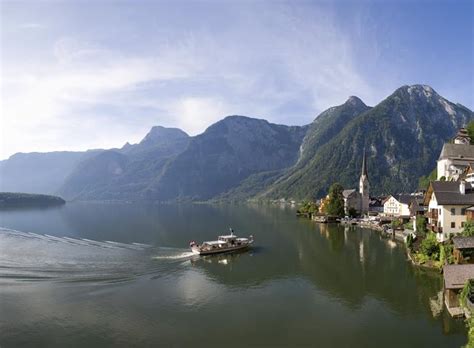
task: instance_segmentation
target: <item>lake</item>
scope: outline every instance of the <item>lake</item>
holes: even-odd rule
[[[451,319],[443,308],[441,275],[414,268],[407,260],[404,248],[370,230],[329,224],[323,225],[295,217],[295,211],[287,207],[240,205],[153,205],[86,203],[70,203],[62,207],[48,209],[0,211],[0,348],[12,347],[197,346],[293,346],[300,345],[324,347],[458,347],[467,341],[464,321]],[[201,257],[191,256],[188,246],[190,241],[213,240],[219,234],[227,234],[229,226],[240,236],[254,235],[255,246],[247,252]]]

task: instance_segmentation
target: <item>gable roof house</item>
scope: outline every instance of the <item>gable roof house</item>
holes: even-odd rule
[[[474,145],[470,145],[471,140],[465,128],[461,128],[454,139],[453,143],[446,143],[444,144],[437,163],[437,180],[440,180],[443,176],[447,180],[458,180],[468,167],[474,167]]]
[[[451,316],[463,316],[464,312],[460,304],[460,294],[464,286],[469,280],[474,279],[474,264],[465,264],[461,265],[446,265],[443,267],[444,289],[445,304]]]
[[[449,239],[450,235],[462,232],[466,218],[466,210],[474,204],[474,188],[471,183],[463,180],[459,181],[437,181],[431,182],[424,199],[424,205],[428,207],[428,227],[437,234],[438,241],[442,242]]]
[[[411,216],[410,205],[415,198],[415,197],[409,194],[400,194],[395,196],[393,195],[388,196],[382,205],[384,206],[383,211],[385,215],[399,217],[407,217]]]

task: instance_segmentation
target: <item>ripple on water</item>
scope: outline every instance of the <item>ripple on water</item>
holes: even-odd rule
[[[8,284],[45,281],[68,282],[94,282],[103,283],[130,281],[142,275],[153,274],[154,276],[165,275],[179,267],[183,266],[182,262],[190,258],[193,254],[184,249],[158,248],[144,243],[124,243],[112,241],[100,241],[38,234],[7,229],[0,229],[0,284]]]

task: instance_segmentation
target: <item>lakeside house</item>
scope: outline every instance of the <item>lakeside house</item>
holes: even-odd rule
[[[457,180],[470,168],[474,167],[474,145],[470,145],[471,138],[469,136],[465,128],[461,128],[454,139],[452,143],[446,143],[444,144],[437,163],[437,180],[445,179],[448,181],[453,180]]]
[[[395,196],[391,195],[387,197],[383,204],[383,212],[386,216],[401,217],[406,217],[404,218],[410,217],[411,213],[410,212],[410,205],[414,199],[413,195],[407,194],[400,194]]]
[[[452,239],[453,243],[453,255],[455,264],[474,263],[474,237],[470,236],[466,237],[457,236]]]
[[[467,209],[474,205],[474,189],[471,182],[466,182],[464,179],[459,181],[437,181],[431,182],[424,198],[424,205],[428,207],[428,225],[431,230],[436,233],[439,242],[445,242],[451,235],[461,233],[467,220]]]
[[[447,309],[451,316],[456,317],[463,316],[464,312],[460,305],[460,294],[464,286],[470,279],[474,279],[474,264],[465,264],[461,265],[446,265],[443,267],[444,289],[445,304]]]

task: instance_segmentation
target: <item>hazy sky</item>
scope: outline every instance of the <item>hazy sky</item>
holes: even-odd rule
[[[474,0],[441,1],[202,1],[0,1],[1,75],[1,123],[0,160],[18,152],[69,150],[116,147],[139,141],[153,125],[180,127],[192,135],[200,133],[212,123],[227,115],[236,114],[264,118],[277,123],[299,125],[311,122],[318,113],[331,106],[342,103],[351,95],[357,95],[369,105],[375,105],[402,84],[426,83],[452,101],[474,108]]]

